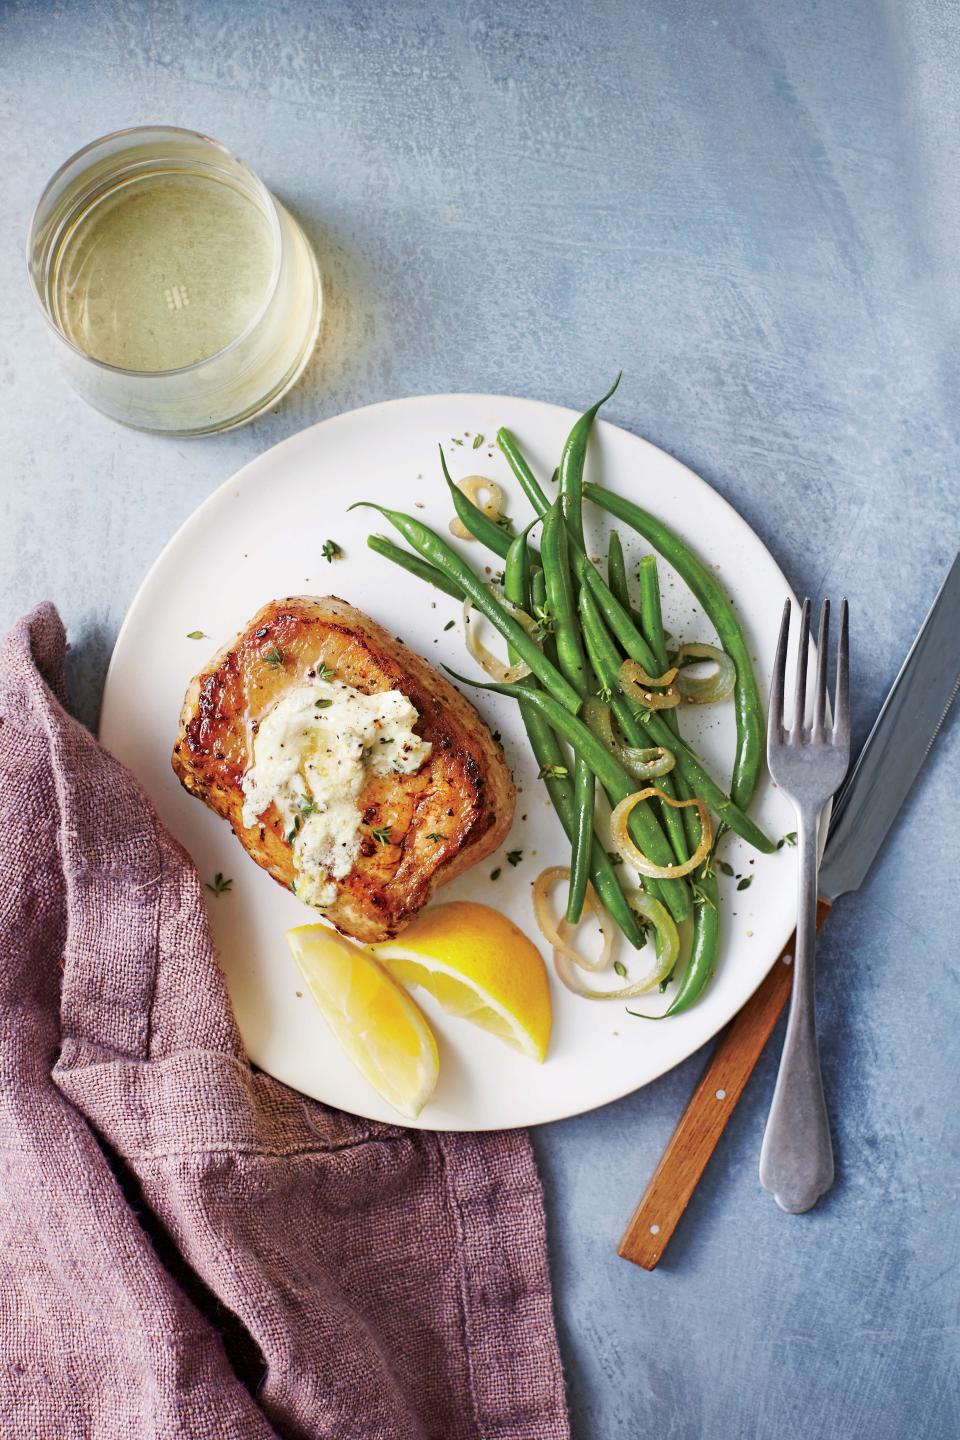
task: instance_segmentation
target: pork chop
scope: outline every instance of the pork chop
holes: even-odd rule
[[[415,736],[430,744],[429,754],[415,773],[365,771],[359,798],[359,849],[348,873],[336,881],[336,895],[323,912],[340,931],[368,944],[393,937],[419,912],[437,888],[488,856],[506,837],[512,822],[516,792],[501,749],[471,704],[423,658],[371,619],[339,598],[302,596],[271,602],[189,683],[171,763],[184,787],[229,821],[247,852],[283,886],[297,889],[292,837],[277,805],[272,803],[250,824],[244,824],[244,804],[250,819],[250,798],[243,780],[251,769],[260,724],[294,689],[331,675],[366,696],[399,690],[416,710]]]

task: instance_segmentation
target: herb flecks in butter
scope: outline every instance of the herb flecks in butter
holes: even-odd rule
[[[362,816],[357,802],[369,774],[414,774],[429,757],[432,746],[413,731],[419,714],[406,696],[395,690],[369,696],[342,682],[320,677],[331,673],[325,667],[316,675],[291,688],[261,720],[253,741],[253,759],[242,781],[244,795],[243,824],[253,827],[273,803],[280,815],[284,834],[292,848],[298,898],[322,908],[336,899],[337,885],[352,869],[360,850]]]

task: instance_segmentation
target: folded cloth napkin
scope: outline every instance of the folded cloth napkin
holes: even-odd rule
[[[348,1440],[560,1440],[569,1435],[546,1261],[542,1197],[528,1140],[523,1134],[437,1135],[362,1121],[309,1101],[249,1066],[208,934],[200,882],[187,856],[165,832],[135,782],[64,709],[64,630],[54,608],[44,605],[20,623],[4,641],[0,663],[0,1436],[26,1440],[272,1437]]]

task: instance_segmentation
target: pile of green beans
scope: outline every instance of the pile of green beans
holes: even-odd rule
[[[471,535],[504,562],[504,604],[447,541],[414,516],[372,504],[412,547],[409,551],[380,535],[369,536],[370,548],[459,601],[468,600],[506,639],[510,664],[523,661],[530,673],[516,683],[480,682],[450,672],[460,682],[514,697],[546,789],[572,847],[566,918],[573,925],[581,918],[588,879],[611,918],[634,948],[644,944],[644,933],[595,826],[595,787],[598,783],[615,806],[639,787],[613,750],[584,723],[579,713],[589,695],[602,694],[628,746],[662,746],[675,756],[675,768],[658,783],[669,799],[702,801],[719,819],[717,838],[728,827],[765,854],[774,844],[747,814],[759,778],[764,726],[761,703],[744,633],[715,575],[676,534],[643,507],[583,479],[588,443],[597,412],[619,385],[619,374],[609,392],[578,419],[566,441],[556,473],[557,497],[551,501],[511,432],[501,428],[496,441],[534,512],[534,520],[515,537],[476,506],[452,481],[441,446],[441,466],[457,516]],[[726,793],[679,734],[676,710],[647,710],[621,688],[618,672],[627,658],[654,676],[669,669],[656,557],[646,555],[639,564],[639,606],[633,606],[620,534],[611,530],[605,579],[587,554],[581,513],[585,498],[642,536],[681,576],[704,608],[736,670],[735,703],[737,746],[730,793]],[[718,893],[712,853],[691,877],[644,879],[643,888],[661,899],[678,923],[693,914],[689,953],[664,1018],[686,1009],[699,998],[714,972],[719,942]],[[686,864],[699,844],[699,821],[694,809],[644,801],[632,809],[628,826],[635,844],[657,865]],[[545,634],[541,644],[514,617],[515,608],[542,617]],[[539,551],[529,543],[529,530],[542,521]]]

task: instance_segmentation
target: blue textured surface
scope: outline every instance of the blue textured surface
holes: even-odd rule
[[[85,717],[94,720],[108,651],[133,592],[160,546],[203,497],[247,459],[312,421],[383,397],[455,389],[517,393],[574,405],[596,396],[620,364],[627,374],[608,415],[681,457],[731,499],[769,545],[799,593],[846,593],[852,602],[857,733],[862,738],[957,545],[960,268],[957,255],[960,14],[952,4],[737,0],[718,3],[344,3],[4,3],[0,3],[0,110],[3,114],[0,622],[50,595],[73,634],[73,684]],[[838,1187],[811,1216],[785,1217],[759,1189],[755,1169],[777,1052],[766,1055],[660,1270],[649,1276],[615,1258],[615,1244],[701,1068],[703,1056],[610,1109],[536,1135],[547,1190],[558,1316],[577,1440],[952,1437],[960,1433],[956,927],[958,724],[944,733],[897,833],[863,891],[840,902],[822,937],[821,1013],[825,1069],[838,1149]],[[87,410],[61,383],[25,281],[21,250],[29,211],[47,176],[79,144],[118,126],[159,120],[207,130],[244,155],[302,220],[318,247],[329,303],[321,350],[294,395],[253,427],[213,440],[181,443],[125,432]]]

